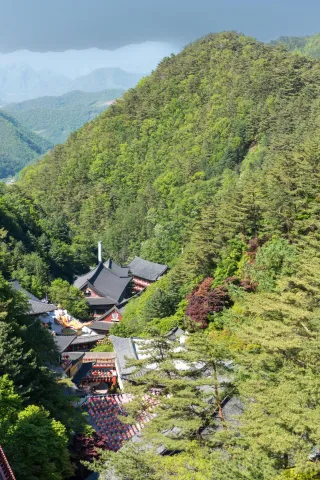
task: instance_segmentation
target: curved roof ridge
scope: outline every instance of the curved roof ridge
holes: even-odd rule
[[[75,286],[79,288],[80,289],[84,286],[87,281],[91,280],[94,275],[98,269],[100,265],[100,263],[92,270],[91,270],[85,274],[76,277],[76,278],[73,284]]]
[[[146,260],[140,257],[135,256],[133,260],[128,265],[132,274],[135,276],[151,281],[155,281],[163,274],[168,270],[168,265],[160,264]]]

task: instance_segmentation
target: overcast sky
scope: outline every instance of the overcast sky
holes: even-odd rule
[[[130,0],[0,0],[0,51],[7,52],[22,49],[37,51],[61,51],[69,49],[84,49],[94,47],[105,49],[114,49],[125,45],[147,41],[159,41],[181,46],[207,33],[225,30],[236,30],[265,41],[284,35],[302,35],[315,33],[320,30],[320,0]]]

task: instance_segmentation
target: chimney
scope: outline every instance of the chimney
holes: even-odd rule
[[[102,263],[103,259],[102,261],[102,243],[100,240],[98,243],[98,262],[101,263]]]

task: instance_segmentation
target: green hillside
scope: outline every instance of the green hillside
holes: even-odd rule
[[[81,265],[77,267],[78,261],[74,258],[72,250],[65,235],[63,217],[60,218],[60,223],[54,225],[53,221],[47,219],[41,207],[34,205],[28,195],[23,193],[17,184],[7,186],[0,182],[0,273],[8,280],[15,278],[19,280],[24,287],[40,297],[44,296],[52,279],[59,276],[72,280],[71,268],[80,270]]]
[[[223,173],[229,170],[238,171],[242,161],[252,152],[266,148],[272,152],[273,141],[286,144],[288,134],[291,144],[293,134],[302,138],[316,127],[309,124],[314,107],[311,101],[317,97],[318,89],[316,80],[318,64],[304,58],[296,57],[270,46],[259,43],[249,38],[230,35],[219,37],[209,36],[194,44],[175,57],[164,59],[157,70],[94,121],[72,135],[64,146],[56,149],[42,162],[28,169],[24,175],[24,180],[43,207],[64,212],[76,241],[87,246],[87,239],[95,243],[98,235],[103,237],[106,250],[118,260],[125,261],[136,252],[147,254],[157,261],[174,262],[181,249],[189,241],[190,229],[198,218],[202,208],[219,188]],[[44,193],[42,190],[42,181],[47,175],[54,180]],[[302,94],[306,88],[310,89],[307,96]],[[221,37],[224,43],[219,47]]]
[[[47,220],[48,230],[63,226],[64,242],[80,264],[94,264],[96,240],[103,240],[105,255],[124,263],[135,255],[172,266],[169,273],[126,307],[124,318],[113,330],[116,335],[156,337],[178,324],[191,333],[186,347],[190,362],[210,362],[212,386],[210,392],[191,381],[196,373],[180,374],[173,363],[174,355],[160,349],[163,365],[139,383],[137,407],[140,412],[150,387],[165,386],[165,392],[156,408],[156,417],[145,430],[146,444],[133,444],[115,455],[107,451],[95,468],[112,472],[119,478],[131,478],[170,479],[258,480],[315,479],[320,475],[320,466],[311,455],[319,444],[320,403],[319,394],[320,327],[319,316],[320,286],[320,218],[319,195],[320,163],[320,62],[234,33],[207,36],[185,48],[179,55],[164,59],[152,75],[144,79],[99,117],[70,136],[65,145],[57,147],[41,161],[24,170],[20,185],[32,198]],[[221,401],[231,398],[241,401],[241,420],[222,414]],[[176,455],[160,457],[155,452],[162,445]],[[222,372],[229,371],[228,383]]]
[[[10,115],[0,110],[0,179],[12,176],[33,160],[40,156],[51,148],[52,144],[38,135],[30,131],[18,122]]]
[[[285,47],[288,51],[301,54],[310,56],[319,59],[320,57],[320,34],[318,33],[312,36],[298,37],[288,37],[284,36],[270,43],[274,45],[280,44]]]
[[[67,139],[70,133],[74,131],[103,112],[110,104],[114,100],[122,95],[123,90],[107,90],[102,92],[92,93],[87,93],[79,91],[74,91],[58,97],[43,97],[19,103],[10,104],[5,106],[5,111],[12,115],[20,122],[25,125],[35,133],[43,137],[53,144],[62,143]]]

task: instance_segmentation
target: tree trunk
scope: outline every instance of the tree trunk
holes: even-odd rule
[[[219,391],[219,384],[217,374],[216,362],[215,364],[214,362],[213,367],[214,387],[216,404],[218,409],[218,415],[222,423],[223,428],[226,428],[225,419],[222,407]]]

